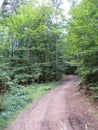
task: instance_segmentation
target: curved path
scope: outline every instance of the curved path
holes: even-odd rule
[[[31,105],[31,106],[26,112],[21,114],[9,127],[4,130],[98,130],[98,121],[94,115],[94,108],[92,108],[92,106],[88,104],[85,97],[84,97],[78,92],[77,87],[79,82],[77,81],[75,77],[71,76],[69,76],[66,80],[62,81],[57,87],[50,91],[45,95],[37,102],[36,103]]]

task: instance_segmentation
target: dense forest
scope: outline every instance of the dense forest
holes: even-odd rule
[[[82,77],[84,82],[86,83],[89,89],[91,89],[97,93],[98,77],[98,63],[97,59],[98,37],[97,38],[98,30],[97,26],[98,22],[97,17],[98,17],[97,4],[96,0],[83,0],[77,5],[78,1],[73,1],[70,12],[69,11],[70,18],[67,20],[63,9],[61,8],[62,2],[61,0],[55,1],[56,0],[51,0],[47,2],[29,1],[30,2],[24,1],[12,1],[4,0],[1,11],[0,26],[0,85],[0,89],[8,89],[12,83],[16,83],[24,85],[30,84],[33,82],[41,83],[39,82],[47,82],[60,79],[63,74],[68,74],[75,73]]]
[[[62,76],[69,65],[66,61],[65,52],[65,27],[66,21],[63,9],[61,8],[62,2],[61,0],[55,1],[56,0],[45,1],[29,0],[31,1],[21,0],[4,0],[1,10],[0,25],[0,130],[6,126],[10,120],[12,120],[19,111],[26,107],[25,106],[39,97],[49,89],[49,90],[55,86],[56,86],[57,82]]]
[[[79,2],[76,0],[72,0],[69,13],[68,19],[62,8],[63,0],[49,0],[45,1],[31,0],[30,1],[26,0],[4,0],[1,8],[0,15],[0,94],[5,93],[9,91],[13,88],[16,89],[20,86],[25,87],[37,83],[37,84],[41,83],[45,83],[53,81],[57,81],[62,78],[63,75],[70,74],[74,74],[79,76],[82,80],[82,85],[85,86],[86,90],[91,92],[94,99],[98,99],[98,2],[95,0],[82,0]]]
[[[83,83],[85,84],[86,88],[86,90],[94,92],[93,93],[93,98],[96,99],[98,98],[98,2],[95,0],[82,0],[79,5],[78,5],[74,7],[70,10],[71,17],[68,21],[67,23],[67,27],[66,27],[68,32],[66,36],[66,41],[67,47],[65,48],[67,52],[67,54],[69,58],[68,60],[70,65],[73,65],[77,67],[76,73],[81,77],[83,78]]]
[[[60,7],[61,2],[59,1],[55,3],[51,1],[48,3],[44,3],[44,2],[41,4],[35,1],[31,2],[31,1],[24,4],[20,4],[22,5],[17,8],[15,7],[10,9],[6,8],[7,4],[10,4],[10,2],[6,3],[6,1],[4,1],[2,9],[3,15],[0,21],[0,27],[2,34],[1,32],[0,39],[0,46],[1,54],[0,58],[1,58],[0,62],[1,74],[0,72],[1,82],[1,89],[8,86],[12,82],[24,85],[30,84],[33,82],[46,82],[56,80],[58,80],[65,69],[65,60],[63,57],[63,53],[65,44],[64,39],[65,39],[64,32],[65,16],[64,16]],[[12,7],[14,6],[15,3],[11,3]],[[6,10],[8,9],[9,11]]]
[[[38,83],[59,80],[63,74],[76,74],[82,77],[83,81],[87,86],[87,88],[95,92],[95,96],[97,99],[98,81],[98,63],[97,59],[98,51],[97,53],[98,45],[98,19],[97,21],[98,15],[98,4],[96,0],[82,0],[78,5],[78,1],[72,1],[71,8],[69,14],[71,18],[67,19],[63,9],[60,6],[64,3],[60,0],[52,0],[44,2],[33,1],[19,0],[14,1],[12,0],[4,0],[1,11],[0,26],[0,85],[0,90],[4,90],[9,89],[11,84],[20,84],[25,86],[34,82]]]

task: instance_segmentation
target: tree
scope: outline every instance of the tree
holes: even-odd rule
[[[27,2],[27,0],[4,0],[4,1],[2,5],[2,14],[5,16],[12,15],[10,14],[15,14],[16,13],[16,9],[21,5]]]
[[[66,37],[67,39],[68,48],[67,46],[68,53],[70,56],[70,64],[74,64],[73,63],[78,67],[77,71],[79,75],[83,77],[85,82],[90,86],[92,83],[92,86],[96,88],[98,83],[98,64],[97,59],[98,51],[98,36],[97,38],[98,31],[97,26],[98,22],[97,17],[98,19],[98,11],[97,2],[95,1],[89,0],[91,1],[83,0],[82,1],[78,6],[72,8],[70,12],[71,14],[71,19],[69,19],[67,26],[68,33]],[[70,49],[70,53],[69,51]]]
[[[64,68],[60,67],[63,63],[62,54],[62,49],[64,45],[64,42],[62,42],[63,36],[62,29],[63,25],[61,22],[62,20],[53,22],[55,18],[54,15],[54,8],[50,5],[44,4],[35,7],[36,3],[28,2],[28,3],[19,7],[16,14],[13,14],[8,17],[4,17],[2,20],[4,24],[4,28],[7,28],[7,40],[6,38],[4,39],[8,41],[8,46],[7,48],[9,53],[5,57],[9,58],[8,59],[7,63],[8,63],[10,73],[9,77],[15,82],[26,85],[26,84],[34,82],[45,82],[58,79],[62,73]],[[57,71],[58,68],[58,73]]]
[[[59,9],[60,7],[63,3],[63,1],[61,0],[51,0],[53,5],[53,7],[56,7],[54,8]]]

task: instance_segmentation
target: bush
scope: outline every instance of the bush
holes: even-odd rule
[[[0,91],[5,91],[9,88],[9,84],[10,78],[7,74],[8,73],[1,73],[0,76]]]
[[[42,94],[54,87],[57,83],[55,82],[51,82],[53,83],[39,84],[34,84],[30,85],[27,87],[25,87],[21,85],[16,84],[12,84],[9,90],[6,91],[5,94],[1,95],[0,100],[0,128],[1,128],[0,130],[4,127],[14,118],[15,118],[18,113],[30,103],[34,101],[34,100],[39,98]]]

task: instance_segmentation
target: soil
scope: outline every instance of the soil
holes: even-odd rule
[[[79,81],[73,76],[68,76],[67,79],[65,79],[55,88],[51,90],[46,94],[38,101],[37,102],[32,104],[26,112],[24,112],[13,122],[4,130],[98,130],[98,118],[96,112],[95,114],[95,109],[88,101],[85,96],[80,93],[77,88],[79,83]]]

